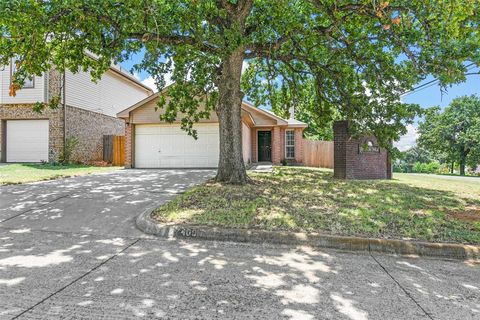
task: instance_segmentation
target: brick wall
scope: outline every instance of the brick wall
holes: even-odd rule
[[[251,137],[252,159],[254,163],[258,161],[258,145],[257,147],[258,139],[258,131],[272,131],[272,163],[276,164],[280,164],[283,159],[285,159],[285,133],[286,129],[277,126],[272,128],[268,127],[263,128],[259,127],[251,129]],[[294,128],[295,136],[295,158],[288,161],[294,163],[303,163],[303,128]]]
[[[67,138],[74,138],[78,139],[78,144],[75,148],[72,157],[72,161],[85,162],[102,160],[103,156],[103,135],[125,135],[125,124],[123,120],[116,118],[78,108],[67,106],[66,119],[66,134]]]
[[[5,154],[6,143],[3,134],[5,131],[5,125],[7,120],[29,120],[42,119],[49,120],[49,161],[57,161],[63,151],[63,108],[61,107],[54,109],[46,108],[42,113],[34,112],[32,104],[20,104],[18,105],[0,105],[0,136],[1,146],[0,151],[1,157],[1,161],[6,161]]]
[[[54,97],[60,96],[62,99],[61,103],[63,104],[62,90],[63,88],[63,78],[61,73],[54,68],[51,68],[48,73],[47,100],[47,104]]]
[[[272,127],[258,127],[254,128],[251,128],[251,137],[252,141],[251,145],[252,151],[252,162],[258,162],[258,131],[271,131],[271,147],[272,145],[271,154],[271,158],[273,163],[280,163],[281,159],[280,156],[278,143],[280,140],[281,135],[280,132],[280,128],[276,127],[272,128]],[[277,160],[277,162],[274,161]]]
[[[134,148],[133,142],[134,132],[134,125],[129,123],[127,123],[125,129],[125,168],[132,168],[133,163],[132,160],[132,156]]]
[[[286,157],[285,150],[285,128],[281,128],[280,131],[280,139],[279,143],[280,155],[280,163]]]
[[[281,132],[282,131],[280,127],[276,126],[273,128],[272,135],[272,142],[271,140],[272,146],[272,163],[275,164],[280,164],[280,163],[284,157],[284,154],[281,141],[282,137]]]
[[[295,143],[295,162],[298,163],[303,163],[303,156],[304,152],[303,147],[303,128],[296,128],[295,131],[294,135]]]
[[[387,179],[391,178],[391,167],[389,154],[386,149],[380,148],[377,150],[365,150],[361,147],[369,141],[373,142],[374,149],[378,145],[375,137],[369,135],[356,139],[352,138],[349,132],[348,126],[348,122],[344,121],[339,121],[334,123],[334,177],[342,179]]]
[[[345,122],[339,122],[334,123],[333,127],[334,133],[334,177],[341,179],[346,179],[346,167],[347,149],[346,151],[347,140],[349,139],[348,130],[348,124]]]

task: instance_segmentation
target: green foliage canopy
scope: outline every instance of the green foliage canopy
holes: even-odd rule
[[[60,69],[87,70],[97,79],[107,70],[111,63],[126,61],[133,53],[144,52],[143,60],[134,68],[150,72],[160,90],[165,84],[165,74],[173,73],[172,79],[178,83],[170,92],[172,100],[159,102],[166,110],[163,120],[172,121],[178,112],[184,113],[183,128],[192,133],[192,123],[208,116],[216,106],[218,82],[222,63],[235,52],[239,52],[248,63],[242,82],[243,90],[256,105],[271,105],[274,111],[285,114],[290,106],[297,106],[299,114],[307,115],[320,124],[329,122],[335,117],[352,120],[355,128],[375,132],[383,142],[398,138],[419,111],[419,106],[402,104],[398,96],[429,74],[438,77],[443,85],[464,80],[465,61],[479,62],[478,0],[398,0],[389,2],[380,0],[85,0],[11,0],[0,2],[0,63],[6,64],[17,55],[18,73],[14,82],[21,83],[28,74],[40,74],[53,65]],[[85,54],[86,50],[95,55],[95,60]],[[206,102],[206,108],[198,108],[201,102]]]
[[[442,112],[440,108],[436,107],[431,108],[426,111],[424,121],[419,124],[419,137],[418,141],[421,146],[433,153],[442,153],[447,155],[449,160],[459,163],[461,168],[461,173],[465,172],[465,165],[469,165],[475,168],[480,162],[480,97],[473,95],[471,96],[464,96],[454,99],[450,105]]]

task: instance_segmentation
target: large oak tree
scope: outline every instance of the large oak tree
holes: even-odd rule
[[[285,113],[293,105],[315,118],[316,123],[329,123],[333,116],[351,120],[355,129],[373,131],[384,142],[399,137],[418,111],[418,106],[400,104],[399,95],[428,74],[438,77],[443,84],[464,80],[464,61],[479,59],[478,2],[474,0],[401,0],[388,2],[381,0],[50,0],[9,0],[0,2],[0,63],[6,64],[15,55],[19,71],[15,81],[21,83],[26,74],[40,74],[54,64],[58,69],[91,70],[93,77],[100,77],[112,61],[121,62],[139,52],[144,54],[143,59],[135,68],[151,73],[160,89],[165,85],[164,75],[172,72],[177,84],[168,91],[173,100],[158,102],[166,111],[163,120],[173,121],[178,111],[185,115],[181,126],[195,136],[192,124],[215,110],[220,120],[220,154],[217,181],[242,184],[248,182],[241,150],[241,102],[245,94],[258,105],[269,104],[276,112]],[[85,55],[86,50],[96,55],[99,59],[92,59]],[[242,81],[242,64],[248,62]],[[205,104],[206,108],[198,108],[199,104]]]

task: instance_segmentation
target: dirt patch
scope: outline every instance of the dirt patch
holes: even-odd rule
[[[476,222],[480,222],[480,209],[468,209],[465,211],[459,212],[455,212],[451,214],[455,219],[461,220],[467,222],[475,223]]]

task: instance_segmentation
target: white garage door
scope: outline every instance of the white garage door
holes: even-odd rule
[[[198,139],[196,140],[181,129],[179,125],[136,125],[135,130],[135,167],[140,168],[206,168],[218,166],[219,150],[219,129],[218,124],[198,124],[194,126],[197,130],[198,134]]]
[[[48,161],[49,133],[49,120],[8,120],[6,123],[6,162],[35,162]]]

